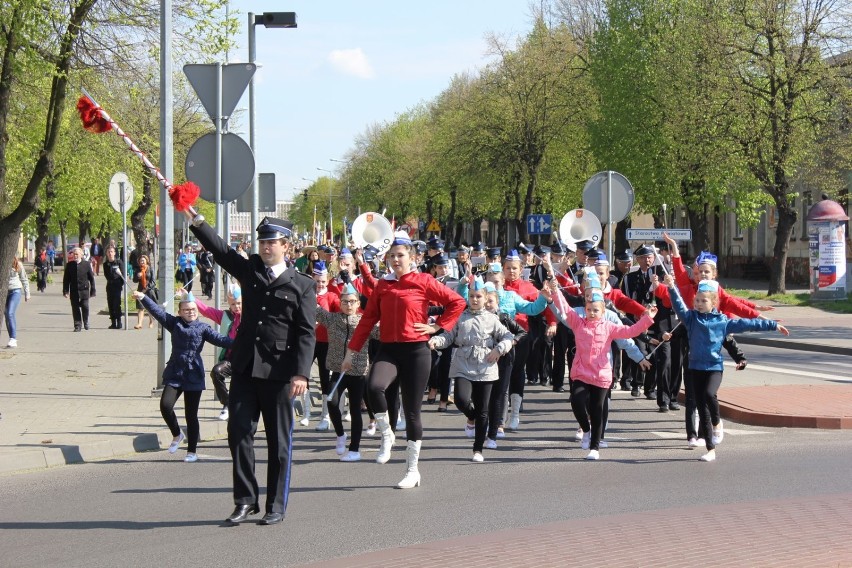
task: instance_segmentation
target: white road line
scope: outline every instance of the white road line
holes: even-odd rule
[[[725,435],[741,436],[756,435],[764,435],[771,434],[774,432],[766,431],[731,429],[726,427],[724,431]],[[675,432],[669,431],[651,431],[650,433],[660,438],[667,439],[679,439],[684,437],[684,432],[682,431]]]
[[[798,376],[836,381],[852,382],[852,377],[848,377],[832,374],[809,372],[796,369],[790,369],[778,367],[772,367],[749,363],[745,370],[746,372],[750,369],[760,371]],[[734,363],[725,361],[725,366],[733,368],[736,366]]]

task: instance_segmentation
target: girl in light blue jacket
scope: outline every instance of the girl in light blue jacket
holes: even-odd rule
[[[722,441],[724,434],[722,421],[711,426],[710,404],[718,405],[717,393],[722,381],[723,364],[721,350],[726,334],[748,331],[776,331],[789,336],[789,331],[774,320],[754,319],[730,319],[718,311],[719,301],[719,283],[713,280],[703,280],[699,282],[694,301],[694,309],[688,309],[683,301],[671,275],[667,273],[665,280],[673,306],[687,332],[690,351],[689,368],[693,373],[694,386],[699,415],[699,431],[705,441],[708,452],[699,459],[708,462],[716,460],[715,445]]]

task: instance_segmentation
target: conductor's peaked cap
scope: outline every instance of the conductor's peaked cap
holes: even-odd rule
[[[256,229],[258,240],[273,240],[290,237],[292,235],[293,223],[289,221],[270,217],[264,217]]]

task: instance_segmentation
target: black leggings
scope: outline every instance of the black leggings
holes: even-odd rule
[[[326,361],[329,344],[326,342],[317,341],[315,344],[314,359],[317,361],[320,383],[321,394],[327,395],[333,385],[330,382],[330,372],[326,366]]]
[[[348,450],[355,452],[359,451],[363,422],[360,407],[363,397],[365,385],[365,376],[347,374],[342,378],[338,387],[328,402],[329,417],[335,430],[337,437],[345,434],[339,403],[343,391],[348,390],[351,418],[351,436]]]
[[[522,337],[515,346],[515,356],[512,368],[510,381],[509,394],[520,394],[523,398],[526,379],[526,373],[525,369],[531,346],[532,340],[529,334]]]
[[[515,353],[513,347],[509,352],[498,360],[498,368],[499,378],[492,388],[489,406],[489,419],[488,438],[495,440],[499,427],[503,426],[503,417],[507,402],[510,379],[512,371]]]
[[[225,380],[231,378],[232,372],[231,362],[228,360],[224,360],[213,366],[210,373],[216,396],[219,402],[225,407],[227,407],[229,398],[227,386]]]
[[[591,442],[590,449],[598,450],[603,431],[603,421],[604,405],[610,389],[588,384],[576,379],[571,382],[571,404],[573,412],[584,433],[591,431]]]
[[[370,407],[374,413],[383,413],[398,407],[400,390],[406,421],[406,433],[408,441],[418,441],[422,439],[421,409],[423,400],[423,393],[429,377],[431,365],[431,353],[427,341],[404,343],[382,343],[371,368],[367,386]],[[395,417],[391,417],[391,427],[395,426]]]
[[[187,426],[188,452],[195,453],[200,436],[200,427],[198,417],[198,412],[202,391],[188,391],[168,385],[164,385],[160,403],[161,413],[173,436],[176,437],[180,435],[180,427],[174,411],[174,407],[179,397],[183,394],[185,405],[185,415]]]
[[[712,429],[714,425],[712,417],[713,413],[711,408],[714,404],[718,414],[718,406],[717,393],[722,381],[722,371],[706,371],[691,369],[693,385],[699,417],[699,431],[704,438],[707,450],[713,450],[715,446],[712,441]]]
[[[473,452],[482,452],[488,426],[489,414],[489,405],[493,381],[472,381],[464,378],[456,377],[454,400],[456,407],[470,420],[475,421],[475,432]]]

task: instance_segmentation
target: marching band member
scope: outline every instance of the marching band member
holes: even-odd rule
[[[330,383],[330,373],[326,364],[329,345],[328,332],[324,325],[316,324],[316,340],[314,356],[318,366],[322,399],[322,408],[320,420],[316,427],[316,431],[328,431],[330,424],[328,410],[328,394],[332,385]],[[328,289],[328,271],[324,262],[320,261],[314,265],[313,277],[316,287],[317,305],[330,312],[340,312],[340,301],[339,296]],[[304,404],[305,413],[300,423],[306,427],[309,422],[309,404]]]
[[[379,281],[349,344],[349,348],[340,368],[345,373],[353,367],[353,354],[361,350],[375,324],[380,322],[380,347],[371,367],[368,383],[368,396],[382,435],[381,449],[377,457],[377,463],[386,463],[389,459],[395,438],[387,410],[395,406],[395,400],[400,389],[406,420],[407,448],[407,471],[405,477],[396,486],[400,488],[412,488],[420,485],[421,480],[418,466],[422,437],[421,409],[423,396],[431,365],[431,357],[427,342],[429,335],[443,329],[452,329],[465,307],[464,299],[428,275],[417,272],[412,265],[414,258],[414,246],[407,233],[397,232],[385,259],[392,271]],[[444,306],[444,311],[434,324],[428,324],[428,304]]]

